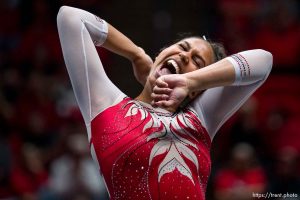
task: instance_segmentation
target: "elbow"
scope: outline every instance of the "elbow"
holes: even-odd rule
[[[265,78],[267,78],[271,71],[273,63],[273,55],[268,51],[261,49],[259,49],[262,61],[264,63],[265,71]]]
[[[57,17],[57,25],[59,29],[66,26],[70,26],[71,23],[72,25],[72,19],[74,19],[76,15],[75,10],[76,12],[76,9],[72,7],[66,6],[61,6],[58,12]]]
[[[68,14],[67,14],[69,11],[70,7],[68,6],[61,6],[58,12],[57,17],[57,21],[58,23],[62,21]]]
[[[263,53],[264,58],[263,58],[267,66],[271,66],[269,67],[272,68],[273,62],[273,54],[272,56],[271,52],[264,50],[260,50],[264,52]]]
[[[240,81],[242,82],[238,84],[244,85],[248,85],[256,82],[260,82],[262,83],[266,80],[270,73],[272,68],[273,61],[273,57],[271,53],[265,50],[261,49],[253,49],[255,50],[244,51],[246,52],[241,52],[241,55],[243,59],[239,58],[236,62],[238,63],[235,63],[239,66],[241,62],[242,67],[240,65],[240,71],[238,71],[238,74],[241,74]],[[247,71],[244,66],[248,66],[249,73],[244,73],[243,73],[242,69],[246,72]],[[245,63],[242,63],[242,60],[245,60]]]
[[[255,61],[258,65],[256,66],[254,71],[255,71],[252,76],[257,78],[257,80],[260,80],[264,82],[268,77],[271,71],[273,63],[273,55],[268,51],[261,49],[256,49],[255,51],[254,49],[256,56],[253,58],[257,61]]]

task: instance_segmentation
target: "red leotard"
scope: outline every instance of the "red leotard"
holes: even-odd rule
[[[161,113],[143,105],[144,104],[129,98],[125,98],[120,103],[105,110],[92,120],[91,127],[91,142],[93,143],[98,161],[112,199],[137,199],[141,200],[156,199],[191,199],[200,200],[205,199],[205,192],[210,170],[211,163],[209,152],[211,142],[208,133],[202,125],[196,113],[191,108],[186,108],[179,112],[175,113]]]

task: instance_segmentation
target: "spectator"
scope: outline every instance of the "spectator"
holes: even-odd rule
[[[107,198],[107,193],[105,187],[101,181],[97,167],[93,161],[90,156],[86,136],[80,133],[73,133],[67,137],[67,147],[68,153],[63,154],[53,162],[51,166],[50,187],[52,191],[54,191],[59,199],[102,199]]]
[[[272,193],[281,194],[292,193],[300,195],[300,186],[299,165],[299,152],[295,149],[292,147],[287,147],[282,149],[281,149],[279,153],[278,152],[277,157],[275,165],[274,174],[271,174],[271,181],[272,179],[270,190]]]
[[[261,193],[265,191],[267,184],[265,173],[260,165],[255,158],[255,153],[253,147],[245,143],[239,143],[233,148],[230,162],[228,167],[220,169],[217,174],[214,181],[215,185],[214,184],[215,198],[218,200],[242,200],[253,199],[252,193]]]
[[[42,190],[43,187],[46,187],[48,179],[48,173],[45,167],[42,159],[42,155],[39,149],[34,146],[30,144],[24,144],[22,150],[20,157],[19,162],[15,163],[12,171],[11,180],[10,180],[13,186],[14,191],[17,197],[20,197],[25,199],[32,200],[39,199],[39,194]]]

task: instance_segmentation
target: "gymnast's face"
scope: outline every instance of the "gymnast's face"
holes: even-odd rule
[[[152,68],[148,78],[148,82],[150,83],[150,88],[154,88],[156,79],[163,75],[172,74],[181,74],[190,72],[204,67],[213,63],[214,59],[214,55],[213,50],[210,44],[206,41],[202,39],[194,37],[189,37],[191,38],[186,38],[166,48],[162,51],[160,53],[156,58],[154,63],[154,67]]]

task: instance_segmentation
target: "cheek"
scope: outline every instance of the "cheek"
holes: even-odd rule
[[[176,52],[174,48],[175,47],[167,47],[169,48],[165,48],[163,51],[162,50],[156,58],[155,61],[156,63],[160,63],[162,61],[167,57],[175,53]]]
[[[200,69],[199,68],[191,64],[187,66],[183,72],[184,73],[192,72],[193,71]]]

